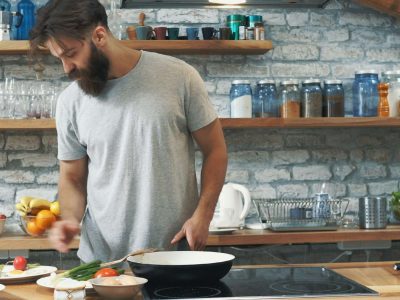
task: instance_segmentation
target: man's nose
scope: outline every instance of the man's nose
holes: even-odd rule
[[[75,65],[72,63],[68,61],[64,60],[62,60],[63,68],[65,73],[68,74],[73,70],[75,69]]]

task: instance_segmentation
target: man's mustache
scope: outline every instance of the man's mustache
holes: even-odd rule
[[[81,74],[82,75],[80,71],[77,69],[72,70],[69,74],[68,72],[68,78],[71,80],[75,80],[81,78]]]

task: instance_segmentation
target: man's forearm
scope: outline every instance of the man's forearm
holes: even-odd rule
[[[201,189],[199,203],[195,213],[201,214],[207,221],[211,221],[220,192],[224,183],[226,173],[227,165],[227,157],[226,150],[223,146],[221,149],[216,149],[203,159],[203,164],[201,174]]]
[[[86,185],[81,184],[70,181],[65,180],[59,184],[59,198],[61,209],[61,216],[63,220],[73,220],[80,223],[83,217],[86,207]]]

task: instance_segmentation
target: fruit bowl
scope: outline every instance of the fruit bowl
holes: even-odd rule
[[[47,230],[51,228],[52,224],[56,221],[56,217],[49,211],[48,212],[50,213],[38,213],[38,215],[32,215],[20,216],[20,224],[23,231],[31,236],[40,236],[44,235],[47,231]]]

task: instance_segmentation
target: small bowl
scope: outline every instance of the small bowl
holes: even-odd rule
[[[39,228],[36,224],[36,216],[32,215],[28,215],[26,216],[20,216],[20,226],[24,232],[30,235],[31,236],[40,236],[44,235],[47,231],[47,229],[44,230]],[[46,218],[49,219],[49,224],[52,220],[52,218]]]
[[[142,288],[144,284],[148,282],[148,280],[144,278],[140,277],[136,277],[127,275],[119,275],[121,276],[105,277],[95,278],[89,280],[96,292],[102,297],[106,299],[132,299]],[[120,285],[113,285],[119,282],[124,284]]]

